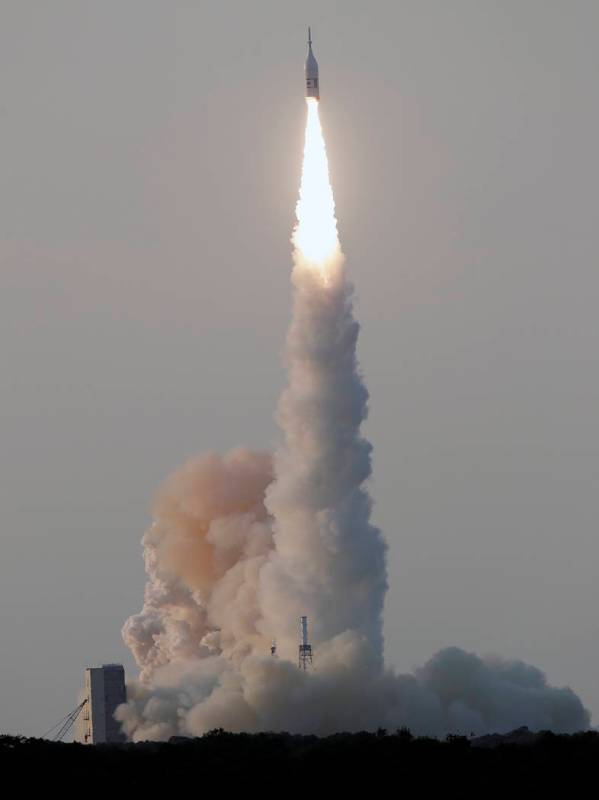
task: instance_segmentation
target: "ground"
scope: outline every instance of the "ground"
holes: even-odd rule
[[[6,786],[16,781],[21,790],[36,789],[64,791],[77,786],[93,796],[95,792],[140,790],[154,795],[190,791],[201,795],[210,789],[225,793],[236,790],[264,795],[305,794],[317,797],[324,791],[335,793],[377,792],[390,796],[410,790],[410,796],[426,797],[437,795],[444,798],[576,796],[585,785],[594,785],[599,754],[599,733],[587,732],[571,736],[529,732],[522,729],[506,736],[476,739],[454,736],[444,741],[412,737],[409,731],[343,734],[322,738],[284,734],[231,734],[218,730],[197,739],[175,738],[169,742],[103,746],[89,746],[7,736],[0,737],[0,769]]]

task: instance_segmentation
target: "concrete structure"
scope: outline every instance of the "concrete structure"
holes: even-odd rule
[[[78,737],[79,741],[89,744],[125,742],[125,737],[120,730],[120,724],[114,718],[114,712],[119,704],[126,702],[126,692],[124,670],[123,666],[119,664],[108,664],[100,667],[87,667],[85,674],[85,681],[84,698],[86,702],[82,710],[82,718]]]

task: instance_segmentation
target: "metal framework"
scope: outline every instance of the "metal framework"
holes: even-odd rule
[[[61,741],[71,729],[79,715],[88,701],[86,698],[74,709],[67,715],[43,734],[41,738],[47,738],[52,732],[56,731],[52,741]]]
[[[312,647],[308,642],[308,625],[306,616],[302,616],[300,619],[300,639],[298,665],[299,669],[306,671],[310,665],[311,668],[313,662],[312,657]]]

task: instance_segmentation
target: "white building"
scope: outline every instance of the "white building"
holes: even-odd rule
[[[121,733],[120,724],[114,718],[114,713],[118,705],[126,702],[126,692],[124,670],[123,666],[119,664],[108,664],[100,667],[87,667],[85,674],[85,686],[83,698],[87,700],[82,709],[78,740],[87,744],[110,743],[119,743],[125,741],[125,736]]]

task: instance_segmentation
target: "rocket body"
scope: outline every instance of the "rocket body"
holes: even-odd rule
[[[306,97],[311,98],[320,99],[318,65],[312,51],[312,44],[310,28],[309,27],[308,50],[305,65],[306,93]]]

